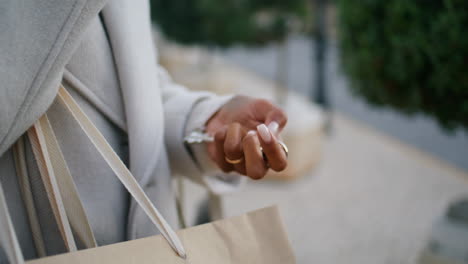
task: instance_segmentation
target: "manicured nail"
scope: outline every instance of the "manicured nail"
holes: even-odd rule
[[[257,126],[257,130],[260,136],[265,143],[269,143],[270,142],[272,137],[271,136],[270,132],[268,128],[265,124],[262,124]]]
[[[246,134],[249,135],[256,135],[256,131],[255,130],[251,130]]]
[[[275,121],[272,121],[268,126],[269,130],[273,133],[277,133],[279,128],[279,124]]]

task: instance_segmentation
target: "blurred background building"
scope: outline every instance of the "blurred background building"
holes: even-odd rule
[[[268,98],[282,105],[291,117],[283,138],[291,148],[290,165],[285,173],[268,175],[270,180],[249,183],[241,192],[222,196],[225,217],[275,203],[280,205],[299,263],[468,263],[468,208],[452,204],[468,197],[468,75],[466,71],[468,64],[468,2],[460,0],[432,1],[391,0],[387,1],[311,0],[232,0],[226,1],[202,0],[152,0],[152,16],[155,24],[160,61],[171,73],[174,79],[192,89],[210,90],[219,93],[240,93]],[[206,195],[201,189],[186,182],[184,211],[190,224],[195,223],[199,205]]]

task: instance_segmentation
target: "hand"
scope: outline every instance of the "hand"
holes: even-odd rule
[[[262,179],[270,168],[276,171],[281,171],[285,169],[287,165],[287,157],[285,152],[278,142],[278,138],[279,134],[284,127],[287,121],[287,116],[283,111],[268,101],[261,99],[255,99],[244,96],[236,96],[227,103],[207,122],[206,127],[207,133],[214,136],[214,142],[208,144],[208,152],[210,157],[218,166],[224,172],[236,171],[253,179]],[[226,158],[232,161],[239,160],[239,164],[231,164],[226,161]],[[265,161],[263,154],[264,152],[266,159]]]

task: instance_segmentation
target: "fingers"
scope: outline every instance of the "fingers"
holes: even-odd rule
[[[215,150],[216,148],[215,154],[212,158],[216,163],[221,170],[226,173],[231,171],[235,168],[230,164],[226,162],[225,158],[224,149],[224,145],[227,133],[227,127],[224,127],[215,133],[214,137],[215,145]]]
[[[278,142],[277,138],[274,135],[266,125],[262,124],[257,127],[257,131],[260,138],[260,143],[264,153],[266,157],[270,168],[276,171],[280,171],[284,170],[287,166],[287,157],[285,152]]]
[[[224,142],[224,151],[225,157],[231,160],[242,160],[241,162],[233,165],[236,171],[242,174],[245,174],[245,166],[243,148],[242,144],[242,140],[246,133],[245,129],[238,123],[231,123],[228,127],[225,141]]]
[[[264,177],[268,169],[264,160],[263,159],[263,155],[260,149],[260,143],[256,131],[249,131],[244,138],[242,143],[244,152],[245,161],[245,165],[246,175],[253,179],[257,180]]]
[[[241,142],[243,137],[243,129],[239,123],[231,123],[228,127],[225,140],[224,143],[224,150],[226,157],[232,160],[235,160],[243,158],[242,146]]]

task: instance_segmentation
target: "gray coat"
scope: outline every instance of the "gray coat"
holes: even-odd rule
[[[4,189],[8,205],[23,252],[27,259],[35,258],[36,254],[18,185],[11,149],[12,144],[43,114],[47,111],[72,173],[98,243],[102,245],[156,234],[157,231],[143,212],[128,195],[78,127],[66,114],[62,106],[54,101],[61,80],[101,131],[117,153],[129,166],[133,174],[150,198],[169,222],[176,227],[177,220],[171,183],[171,174],[175,173],[188,176],[207,187],[216,188],[224,184],[230,186],[239,184],[239,177],[223,178],[205,176],[195,160],[207,160],[205,151],[199,148],[192,156],[183,143],[183,137],[190,131],[202,125],[228,98],[220,98],[205,92],[189,92],[171,81],[168,75],[156,62],[156,54],[151,36],[148,1],[144,0],[113,0],[108,3],[104,0],[36,0],[32,1],[4,0],[0,3],[0,79],[2,83],[0,90],[0,181]],[[26,150],[31,185],[48,254],[60,253],[65,251],[50,209],[29,145]],[[0,251],[0,263],[5,258]]]

